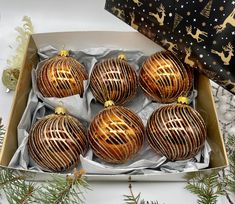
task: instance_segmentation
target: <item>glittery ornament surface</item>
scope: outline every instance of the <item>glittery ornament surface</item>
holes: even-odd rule
[[[82,97],[84,90],[83,81],[88,79],[88,76],[83,65],[79,63],[76,59],[66,56],[56,56],[46,61],[39,71],[37,79],[37,85],[39,90],[44,97],[56,97],[60,98],[64,97],[78,94]]]
[[[90,80],[90,84],[91,90],[96,99],[103,104],[107,101],[113,101],[117,105],[121,105],[132,99],[135,95],[137,91],[137,76],[133,67],[124,60],[116,59],[106,59],[95,65],[95,66],[91,74]]]
[[[159,52],[151,56],[146,60],[141,69],[139,79],[140,84],[145,93],[152,99],[159,102],[166,103],[176,101],[179,96],[187,96],[192,86],[192,74],[189,68],[181,63],[174,55],[169,52]]]
[[[88,148],[88,142],[86,137],[85,130],[79,121],[73,117],[66,115],[61,115],[53,114],[43,118],[34,124],[29,134],[28,147],[29,153],[32,158],[39,166],[48,171],[59,172],[67,171],[74,167],[78,165],[79,159],[80,154],[84,155]]]
[[[191,158],[197,154],[204,144],[206,137],[206,127],[203,119],[197,111],[187,105],[179,104],[174,104],[172,105],[162,106],[155,111],[151,116],[148,121],[146,129],[147,138],[150,145],[156,152],[161,154],[165,156],[172,161],[179,160],[183,160]]]
[[[95,155],[104,160],[111,163],[123,163],[132,158],[141,148],[143,144],[144,138],[144,127],[142,122],[140,118],[135,114],[131,111],[123,107],[117,106],[112,106],[105,109],[97,115],[91,123],[88,132],[89,139],[91,147],[95,154]]]

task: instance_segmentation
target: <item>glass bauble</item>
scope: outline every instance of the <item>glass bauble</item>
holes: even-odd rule
[[[155,111],[150,117],[147,124],[146,131],[147,138],[149,143],[153,150],[163,155],[168,159],[172,161],[179,160],[183,160],[191,158],[197,154],[201,149],[205,143],[206,135],[206,126],[204,121],[200,114],[194,109],[188,105],[184,104],[174,104],[172,105],[162,106]]]
[[[32,158],[42,169],[46,171],[59,172],[67,171],[74,167],[78,165],[80,154],[84,155],[88,148],[88,142],[85,130],[82,124],[75,118],[66,114],[58,113],[59,108],[57,108],[57,113],[49,115],[37,121],[33,126],[29,133],[28,146],[29,154]]]
[[[143,144],[144,138],[144,126],[140,118],[134,113],[128,109],[120,106],[111,106],[106,108],[97,115],[93,120],[90,125],[88,132],[88,136],[90,145],[96,156],[97,156],[107,162],[112,163],[124,163],[136,155],[136,154],[141,148]]]
[[[171,53],[167,51],[158,52],[148,58],[144,63],[141,69],[139,78],[139,82],[146,95],[150,97],[154,101],[164,103],[168,103],[176,101],[178,97],[182,95],[187,96],[192,86],[193,81],[192,80],[192,73],[189,67],[185,65],[175,56]]]
[[[55,97],[60,98],[79,94],[82,98],[84,91],[84,87],[83,82],[88,79],[88,75],[86,72],[85,67],[74,58],[69,56],[68,52],[62,50],[59,55],[53,57],[49,59],[43,64],[38,73],[37,80],[37,85],[39,90],[44,97]]]

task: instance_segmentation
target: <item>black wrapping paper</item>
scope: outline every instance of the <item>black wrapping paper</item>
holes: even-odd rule
[[[166,49],[179,57],[183,62],[196,69],[226,89],[235,94],[235,59],[234,55],[235,33],[235,0],[150,0],[106,0],[105,9],[130,25],[135,29]]]

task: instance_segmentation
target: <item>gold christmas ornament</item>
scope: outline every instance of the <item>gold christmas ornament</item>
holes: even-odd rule
[[[206,126],[204,121],[200,114],[195,110],[185,103],[187,103],[187,99],[182,98],[178,100],[181,103],[163,106],[156,110],[150,117],[147,124],[146,131],[148,141],[153,150],[163,155],[168,159],[172,161],[179,160],[183,160],[191,158],[196,155],[203,146],[205,142],[206,136]]]
[[[75,58],[69,56],[69,51],[65,50],[61,50],[58,55],[47,60],[43,65],[40,70],[38,74],[37,81],[37,85],[39,90],[44,97],[55,97],[60,98],[78,94],[82,97],[84,90],[83,81],[89,79],[85,69],[83,65],[78,62]]]
[[[187,65],[183,65],[181,61],[168,51],[165,51],[156,53],[148,58],[143,65],[141,69],[139,79],[140,85],[144,91],[152,100],[157,101],[163,103],[168,103],[176,101],[178,97],[182,95],[187,96],[192,86],[192,73],[190,69]]]
[[[88,139],[87,141],[85,130],[81,123],[75,118],[71,116],[67,115],[65,109],[62,107],[57,107],[55,113],[47,116],[41,119],[35,123],[30,131],[29,135],[28,144],[28,148],[29,154],[36,163],[46,171],[59,172],[67,171],[78,165],[79,159],[80,154],[84,155],[88,148]]]
[[[113,101],[117,105],[122,105],[133,98],[137,91],[138,82],[137,81],[137,76],[135,71],[132,66],[125,61],[126,57],[122,52],[117,59],[107,59],[100,62],[95,65],[90,78],[90,84],[91,90],[93,94],[98,101],[103,104],[107,101]]]
[[[123,107],[119,106],[110,106],[105,109],[96,116],[91,123],[88,132],[88,136],[90,145],[95,155],[107,162],[114,163],[124,163],[128,160],[132,158],[141,148],[143,144],[144,138],[144,126],[140,118],[136,114],[129,110]]]

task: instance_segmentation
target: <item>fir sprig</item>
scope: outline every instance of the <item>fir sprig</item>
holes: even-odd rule
[[[89,188],[87,183],[83,177],[84,171],[75,170],[73,175],[63,178],[58,176],[49,181],[46,183],[40,184],[36,182],[29,182],[25,179],[29,179],[28,175],[21,173],[17,171],[2,167],[0,170],[0,190],[4,190],[3,191],[7,199],[10,204],[29,204],[33,203],[44,204],[77,204],[84,203],[85,198],[84,195],[84,190]]]
[[[157,201],[146,201],[140,197],[141,195],[141,193],[139,193],[136,197],[134,194],[132,189],[132,185],[130,183],[129,186],[130,195],[124,195],[124,200],[126,204],[159,204],[159,202]]]
[[[225,179],[227,186],[227,190],[231,192],[231,193],[235,193],[235,152],[234,150],[230,158],[230,165],[229,170],[226,176],[226,181]]]
[[[36,193],[39,189],[39,187],[36,187],[34,183],[26,182],[26,176],[22,174],[16,173],[17,172],[6,168],[1,168],[0,179],[0,190],[3,190],[9,203],[12,204],[26,204],[35,203],[36,199]]]
[[[83,177],[84,171],[79,171],[75,168],[73,176],[67,176],[66,179],[60,177],[56,177],[52,180],[47,182],[47,184],[43,186],[43,192],[42,190],[43,195],[37,200],[44,204],[68,204],[72,203],[73,204],[77,204],[84,203],[85,198],[84,195],[84,191],[85,189],[89,189],[89,185],[88,184]]]
[[[225,187],[224,182],[220,181],[218,174],[219,173],[213,173],[209,175],[201,174],[203,173],[198,173],[196,177],[188,181],[188,185],[186,187],[187,191],[188,190],[199,197],[198,198],[197,203],[200,204],[216,204],[217,202],[218,197],[225,194]]]

